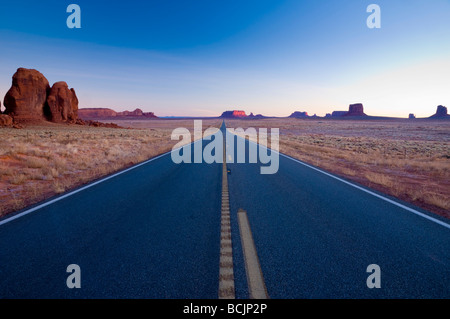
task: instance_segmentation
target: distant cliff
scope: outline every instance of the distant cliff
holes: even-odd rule
[[[246,118],[247,116],[245,112],[245,111],[238,110],[234,110],[232,111],[226,111],[222,113],[221,118]]]
[[[448,113],[447,107],[440,105],[437,108],[436,113],[430,117],[428,118],[437,119],[448,119],[450,118],[450,114],[449,116]]]
[[[363,104],[359,103],[355,104],[353,104],[349,105],[349,111],[343,116],[356,116],[358,117],[363,116],[367,116],[364,112]]]
[[[364,109],[363,104],[359,103],[355,104],[353,104],[349,105],[349,110],[347,111],[333,111],[329,117],[335,118],[338,117],[364,117],[368,116],[364,113]]]
[[[290,118],[307,118],[309,113],[305,112],[296,111],[292,113],[289,117]]]
[[[78,116],[83,119],[98,118],[115,117],[118,115],[117,114],[114,110],[106,108],[80,108],[78,111]]]
[[[347,111],[333,111],[331,115],[331,117],[341,117],[347,114],[349,112]]]
[[[250,113],[247,118],[252,119],[262,119],[266,117],[261,114],[258,114],[254,115],[253,113]]]
[[[116,118],[132,118],[130,117],[137,118],[157,118],[153,112],[144,112],[138,108],[133,111],[129,111],[117,112],[111,109],[107,108],[82,108],[78,110],[78,114],[79,118],[84,119],[93,119]]]

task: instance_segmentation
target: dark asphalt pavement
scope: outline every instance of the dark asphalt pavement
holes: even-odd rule
[[[230,171],[229,182],[232,237],[234,248],[237,298],[248,298],[245,283],[245,274],[240,245],[236,212],[241,208],[247,211],[268,292],[271,298],[450,298],[450,228],[436,223],[301,164],[285,156],[280,156],[278,173],[271,175],[260,175],[261,164],[227,164]],[[376,264],[380,267],[381,288],[368,288],[366,281],[371,273],[365,272],[370,264]],[[401,203],[421,213],[430,214],[416,207]]]
[[[174,164],[168,154],[60,200],[0,226],[0,298],[129,298],[192,299],[217,298],[219,262],[221,197],[221,164]],[[247,212],[268,293],[271,298],[450,298],[450,229],[280,155],[279,169],[274,175],[260,175],[261,164],[228,164],[232,238],[236,293],[236,298],[248,298],[244,265],[237,221],[237,212],[240,207]],[[66,267],[77,263],[81,269],[81,289],[68,289]],[[375,263],[381,268],[381,288],[368,289],[366,267]],[[402,203],[424,214],[428,213],[416,207]]]
[[[221,177],[221,164],[174,164],[169,154],[153,161],[0,226],[0,298],[193,298],[216,298],[218,289],[219,244],[220,239]],[[78,264],[81,269],[81,289],[68,289],[65,281],[70,274],[65,272],[69,264]]]

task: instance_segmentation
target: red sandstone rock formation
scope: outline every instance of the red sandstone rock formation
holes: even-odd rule
[[[0,114],[0,127],[12,127],[13,125],[13,118],[11,116],[4,114]]]
[[[117,118],[127,118],[131,117],[148,118],[157,118],[153,112],[144,112],[139,108],[133,111],[114,112],[114,110],[107,108],[84,108],[78,110],[78,114],[79,118],[84,119],[102,119],[114,117]]]
[[[62,122],[75,123],[78,117],[78,99],[74,89],[69,89],[67,83],[62,81],[60,82],[56,82],[52,87],[47,97],[47,103],[50,113],[47,118],[53,122]]]
[[[50,88],[48,80],[37,70],[31,69],[19,68],[13,76],[12,81],[12,85],[4,98],[5,114],[13,116],[15,120],[44,120],[44,108],[47,98],[47,94]]]
[[[118,113],[111,109],[107,108],[82,108],[78,110],[78,117],[82,119],[86,119],[101,118],[116,117]]]

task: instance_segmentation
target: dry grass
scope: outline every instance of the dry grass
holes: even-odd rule
[[[345,121],[324,120],[266,119],[262,120],[227,120],[227,127],[236,128],[260,127],[280,129],[280,151],[286,154],[344,177],[409,202],[446,217],[450,219],[450,126],[448,122],[430,121]],[[140,121],[115,121],[119,125],[134,129],[120,129],[57,125],[27,127],[21,130],[0,128],[0,216],[20,209],[98,178],[168,151],[178,142],[170,139],[173,128],[186,127],[192,132],[193,120],[144,120]],[[203,129],[220,126],[221,120],[203,121]]]
[[[412,203],[450,219],[450,126],[448,121],[434,121],[382,120],[360,121],[277,119],[266,119],[262,120],[227,120],[227,127],[258,128],[280,128],[280,152],[291,156],[349,179]]]
[[[120,122],[119,125],[132,128],[125,129],[61,125],[51,124],[44,126],[32,126],[21,129],[0,128],[0,216],[13,212],[88,182],[169,151],[179,141],[171,141],[172,130],[181,126],[193,131],[193,120],[145,120],[147,121]],[[203,121],[203,129],[221,126],[221,120]]]

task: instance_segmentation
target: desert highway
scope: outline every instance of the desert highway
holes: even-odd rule
[[[18,216],[0,221],[0,298],[197,298],[214,299],[218,297],[221,214],[222,164],[174,164],[169,153],[135,167],[22,212]],[[307,298],[450,298],[450,226],[448,221],[415,207],[345,181],[285,156],[280,155],[278,173],[270,175],[260,175],[261,163],[227,164],[233,264],[236,299],[249,298],[237,213],[240,208],[246,211],[267,292],[271,299]],[[66,266],[77,263],[81,270],[81,288],[68,289]],[[367,267],[374,264],[379,266],[381,288],[369,288]]]

